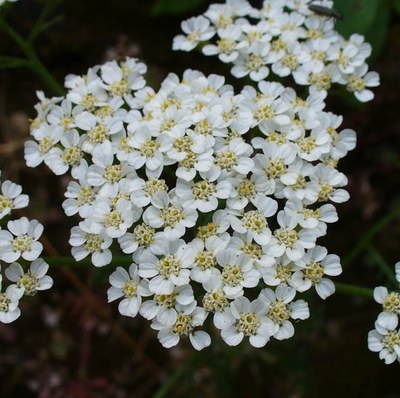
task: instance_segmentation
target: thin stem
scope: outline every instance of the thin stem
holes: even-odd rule
[[[341,283],[335,283],[336,289],[338,293],[347,295],[364,297],[369,299],[373,299],[373,289],[362,287],[357,286],[349,284]]]
[[[29,34],[27,41],[30,45],[32,45],[37,36],[43,31],[46,26],[45,22],[48,16],[52,10],[59,2],[59,0],[47,0],[47,1],[41,13],[35,22],[34,26]]]
[[[368,252],[374,261],[393,284],[397,287],[399,283],[396,278],[392,268],[389,265],[385,260],[381,254],[372,246],[368,249]]]
[[[371,241],[375,236],[379,232],[388,224],[400,215],[398,208],[397,210],[391,212],[384,217],[369,230],[358,242],[353,249],[342,261],[342,265],[345,266],[352,262],[361,252],[367,248]]]
[[[38,76],[53,92],[56,95],[60,96],[64,95],[64,90],[45,67],[40,60],[32,46],[8,24],[0,14],[0,27],[18,46],[22,50],[26,57],[28,62],[27,64]]]

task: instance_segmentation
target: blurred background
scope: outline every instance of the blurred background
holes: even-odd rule
[[[385,366],[378,356],[367,349],[367,336],[380,309],[379,304],[364,298],[336,294],[324,302],[314,294],[307,295],[312,318],[296,325],[296,335],[288,341],[272,341],[263,349],[255,349],[245,342],[235,348],[229,348],[214,337],[212,347],[197,354],[186,341],[169,351],[160,345],[148,322],[140,318],[128,319],[118,315],[117,305],[106,305],[107,278],[111,269],[99,270],[91,266],[65,268],[62,263],[49,271],[55,282],[53,289],[21,303],[22,316],[13,324],[0,326],[0,397],[80,398],[109,397],[285,397],[400,397],[398,385],[399,365]],[[342,128],[354,128],[358,134],[358,146],[341,164],[340,168],[349,178],[350,202],[338,206],[339,222],[329,228],[328,237],[319,242],[343,259],[344,271],[337,281],[372,288],[379,285],[391,286],[386,272],[400,259],[400,225],[398,216],[400,200],[400,122],[399,114],[400,90],[400,0],[340,0],[334,4],[346,17],[336,25],[344,35],[355,32],[362,33],[375,48],[370,64],[381,76],[381,86],[374,90],[376,97],[372,102],[361,104],[341,92],[329,96],[326,110],[345,116]],[[172,52],[172,38],[179,33],[181,20],[205,11],[211,2],[204,0],[84,0],[63,0],[52,11],[53,24],[37,39],[36,49],[42,61],[61,84],[68,73],[82,74],[91,66],[113,59],[129,56],[138,57],[149,66],[148,84],[156,88],[170,71],[180,73],[187,68],[226,75],[228,82],[241,85],[229,77],[229,68],[213,57],[206,57],[199,53]],[[3,179],[10,179],[22,185],[32,200],[24,214],[45,224],[47,254],[69,255],[68,241],[70,227],[77,221],[66,218],[61,207],[68,179],[56,177],[44,166],[36,169],[26,168],[23,156],[23,144],[29,133],[29,119],[35,117],[36,90],[43,89],[49,97],[54,95],[29,69],[0,69],[0,167]],[[6,19],[23,35],[27,35],[45,3],[39,0],[20,0],[7,10]],[[21,56],[13,43],[0,31],[0,55]]]

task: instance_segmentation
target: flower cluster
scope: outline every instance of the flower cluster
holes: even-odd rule
[[[7,288],[3,291],[3,276],[0,272],[0,322],[5,323],[9,323],[15,320],[20,316],[19,301],[24,295],[30,296],[35,295],[37,291],[49,289],[53,285],[53,280],[49,276],[45,275],[48,269],[48,264],[43,259],[39,258],[42,251],[42,244],[38,241],[43,231],[43,226],[36,220],[29,221],[26,217],[8,221],[6,230],[0,227],[0,261],[10,264],[5,270],[5,279],[12,283],[8,284]],[[0,194],[0,220],[9,215],[12,210],[27,207],[29,201],[29,197],[22,193],[22,187],[6,179],[1,185]]]
[[[322,91],[328,91],[333,83],[344,85],[348,91],[352,92],[358,100],[364,102],[369,101],[375,96],[369,88],[379,86],[379,75],[375,72],[368,72],[368,66],[364,61],[371,55],[371,46],[364,41],[364,37],[355,33],[346,41],[334,28],[334,18],[319,15],[310,9],[310,4],[331,8],[334,1],[326,0],[319,1],[309,0],[265,0],[261,9],[254,8],[245,0],[226,0],[225,4],[212,4],[203,15],[190,18],[182,23],[183,35],[175,36],[173,48],[177,50],[190,51],[200,45],[204,55],[217,55],[222,62],[232,64],[231,75],[240,78],[248,75],[255,82],[265,80],[271,70],[276,76],[283,77],[291,75],[297,84],[310,86]]]
[[[83,76],[67,76],[66,81],[67,95],[61,98],[45,99],[41,93],[31,131],[34,140],[26,143],[25,157],[28,166],[36,167],[43,162],[57,175],[70,171],[74,180],[69,183],[63,208],[68,216],[79,215],[83,220],[72,228],[70,242],[76,261],[90,255],[93,264],[99,268],[112,262],[111,244],[117,241],[122,252],[133,258],[129,270],[119,266],[110,276],[109,302],[120,299],[119,310],[122,315],[133,317],[139,314],[148,319],[164,347],[176,346],[182,336],[187,336],[196,350],[210,345],[210,336],[201,328],[209,313],[227,345],[237,345],[246,335],[253,346],[262,347],[272,338],[287,339],[294,334],[293,320],[309,318],[308,304],[297,295],[313,287],[322,299],[334,293],[334,283],[328,278],[342,273],[339,258],[316,244],[317,239],[326,234],[327,224],[338,220],[334,204],[346,201],[349,195],[343,188],[347,183],[346,177],[337,170],[337,164],[355,145],[355,132],[348,129],[340,130],[342,117],[324,111],[325,92],[312,89],[307,99],[298,98],[294,90],[273,82],[259,82],[257,89],[246,85],[238,95],[222,76],[186,70],[181,80],[175,73],[168,75],[157,92],[148,86],[143,77],[147,67],[134,58],[119,62],[114,61],[92,68]]]
[[[390,364],[396,361],[396,360],[400,362],[400,330],[398,327],[400,312],[400,292],[389,292],[387,288],[382,286],[374,288],[374,298],[376,302],[382,305],[382,311],[379,315],[375,323],[375,329],[369,332],[368,337],[368,348],[374,352],[379,352],[380,359],[384,360],[385,364]],[[395,264],[396,279],[400,284],[400,262]]]

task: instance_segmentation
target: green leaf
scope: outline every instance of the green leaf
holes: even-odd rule
[[[379,0],[335,0],[335,6],[344,16],[343,20],[337,21],[336,28],[344,37],[348,38],[351,34],[356,33],[364,34],[371,26],[381,5],[385,1]]]
[[[396,11],[400,14],[400,0],[393,0],[393,5]]]
[[[166,15],[174,15],[186,13],[190,12],[205,3],[205,0],[158,0],[154,6],[152,13],[157,16]]]
[[[381,1],[380,5],[373,21],[373,22],[369,28],[365,33],[366,41],[372,45],[372,58],[376,57],[382,50],[386,41],[389,29],[390,15],[390,6],[387,1]]]
[[[28,62],[24,59],[15,57],[1,56],[0,57],[0,69],[6,69],[24,67],[28,66]]]

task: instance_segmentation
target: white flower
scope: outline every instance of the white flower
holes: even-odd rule
[[[171,294],[176,286],[181,286],[189,284],[190,268],[193,266],[194,254],[193,250],[185,244],[183,240],[178,240],[172,241],[164,240],[159,243],[159,247],[153,248],[153,252],[157,254],[160,258],[146,250],[140,257],[139,266],[139,275],[149,279],[149,289],[155,294]]]
[[[216,183],[204,179],[194,183],[193,181],[188,182],[178,179],[175,193],[180,198],[183,207],[193,209],[197,209],[204,214],[214,210],[218,207],[218,199],[225,199],[229,197],[231,185],[228,181],[223,181]]]
[[[289,216],[282,211],[280,211],[277,218],[280,227],[273,232],[276,239],[275,244],[275,251],[283,254],[285,253],[292,261],[296,261],[302,258],[305,252],[305,249],[309,249],[315,246],[315,242],[318,235],[315,229],[303,229],[297,232],[296,228],[297,224],[297,220]]]
[[[301,269],[295,272],[292,277],[292,284],[299,292],[303,292],[315,285],[316,292],[323,300],[335,292],[335,287],[332,281],[324,277],[324,275],[333,276],[341,275],[342,270],[339,257],[335,255],[327,255],[327,250],[323,247],[317,246],[308,251],[306,255],[296,263]]]
[[[367,72],[369,67],[365,64],[355,69],[354,74],[349,76],[346,83],[347,84],[347,88],[350,92],[354,92],[354,94],[359,101],[364,102],[371,101],[374,97],[374,93],[370,90],[367,89],[367,87],[376,87],[380,85],[379,74],[376,72]]]
[[[264,347],[276,329],[273,321],[266,317],[267,307],[267,302],[262,299],[256,299],[251,302],[245,297],[239,297],[231,303],[229,309],[225,310],[222,316],[224,319],[222,325],[221,336],[226,343],[231,346],[236,346],[242,341],[245,336],[249,338],[249,343],[255,347]]]
[[[139,277],[136,264],[132,263],[129,268],[129,274],[124,268],[119,267],[111,274],[109,279],[111,286],[107,291],[108,297],[108,302],[111,302],[120,298],[123,297],[123,300],[119,304],[118,308],[120,313],[125,316],[135,317],[138,313],[142,302],[142,296],[148,296],[152,294],[148,289],[148,281]]]
[[[181,308],[177,305],[178,314],[175,323],[170,326],[165,326],[154,320],[151,327],[159,331],[157,336],[163,346],[169,348],[178,344],[181,336],[188,336],[191,343],[196,350],[201,350],[211,344],[211,339],[207,332],[201,331],[194,331],[194,328],[198,326],[202,326],[207,316],[206,311],[200,307],[196,307],[195,309],[187,308]]]
[[[259,297],[266,300],[267,304],[267,309],[266,316],[275,324],[275,329],[272,336],[279,340],[288,339],[294,335],[294,329],[293,325],[289,320],[290,318],[303,320],[309,318],[309,309],[307,303],[303,300],[299,300],[292,302],[296,294],[296,289],[283,284],[277,286],[275,292],[272,290],[267,288],[262,290]]]
[[[179,310],[183,309],[190,312],[196,308],[197,304],[194,298],[193,288],[189,285],[175,287],[172,293],[168,294],[155,294],[152,299],[145,301],[140,308],[140,314],[145,318],[151,320],[156,319],[161,324],[165,326],[172,326],[176,321],[179,314]]]
[[[25,141],[24,157],[26,162],[29,167],[36,167],[44,161],[46,160],[49,153],[51,149],[55,147],[59,142],[64,132],[62,128],[58,126],[47,125],[46,123],[40,125],[37,129],[32,130],[31,134],[33,135],[36,141]]]
[[[83,158],[82,143],[83,139],[76,130],[69,130],[61,137],[60,142],[64,149],[57,147],[53,147],[48,153],[44,160],[47,166],[57,175],[64,175],[70,168],[75,168],[80,166]]]
[[[107,235],[104,230],[96,234],[87,232],[78,226],[74,226],[71,230],[71,236],[68,243],[72,246],[72,254],[75,260],[79,261],[90,255],[92,263],[97,267],[105,266],[112,261],[112,255],[109,249],[112,243],[112,238]]]
[[[15,282],[17,287],[23,290],[23,294],[31,296],[35,295],[37,291],[47,290],[51,288],[53,284],[53,279],[49,276],[46,275],[49,267],[47,263],[42,259],[40,258],[33,261],[30,266],[29,270],[26,273],[19,263],[12,263],[5,271],[6,276],[10,281]]]
[[[18,309],[19,299],[24,295],[24,289],[19,288],[15,285],[10,285],[4,292],[0,292],[0,322],[5,323],[11,323],[19,317],[21,313],[19,307]]]
[[[211,38],[215,33],[214,29],[210,27],[210,23],[207,19],[202,16],[197,17],[192,17],[186,21],[182,22],[181,26],[186,36],[180,35],[174,38],[173,47],[174,50],[178,50],[190,51],[196,47],[199,42],[207,40]]]
[[[199,239],[194,239],[189,245],[193,250],[195,254],[194,262],[193,267],[191,270],[190,279],[203,284],[208,282],[213,276],[216,269],[217,265],[216,253],[221,250],[224,250],[228,242],[224,242],[223,241],[221,245],[221,240],[215,238],[211,238],[204,242]]]
[[[224,284],[223,289],[224,293],[230,298],[236,298],[242,296],[244,292],[243,288],[255,287],[258,283],[260,278],[260,273],[254,268],[251,260],[247,255],[239,254],[234,249],[227,249],[217,253],[216,258],[218,263],[222,268],[220,275],[220,277]]]
[[[152,197],[152,206],[148,207],[143,214],[143,221],[154,228],[158,228],[163,227],[162,238],[169,240],[177,240],[185,234],[186,229],[194,226],[198,218],[198,214],[195,210],[189,209],[185,209],[180,203],[179,198],[175,196],[171,198],[169,196],[166,192],[160,192]]]
[[[374,298],[377,303],[382,304],[383,311],[379,315],[376,323],[383,328],[393,329],[397,326],[398,322],[398,317],[400,314],[400,294],[396,292],[388,292],[387,288],[381,286],[374,289]]]
[[[375,352],[379,352],[379,358],[384,360],[385,364],[390,364],[400,359],[400,334],[398,330],[396,330],[397,325],[387,328],[375,325],[375,329],[368,333],[368,347],[371,351]]]
[[[8,263],[12,263],[17,260],[22,256],[25,260],[32,261],[38,258],[43,248],[42,244],[37,241],[40,237],[43,231],[43,226],[36,220],[29,221],[25,216],[17,220],[8,222],[7,227],[9,231],[5,230],[0,230],[0,259]]]
[[[0,200],[0,220],[14,209],[18,209],[26,207],[29,203],[29,199],[28,195],[22,194],[22,187],[12,182],[7,180],[1,184]]]

